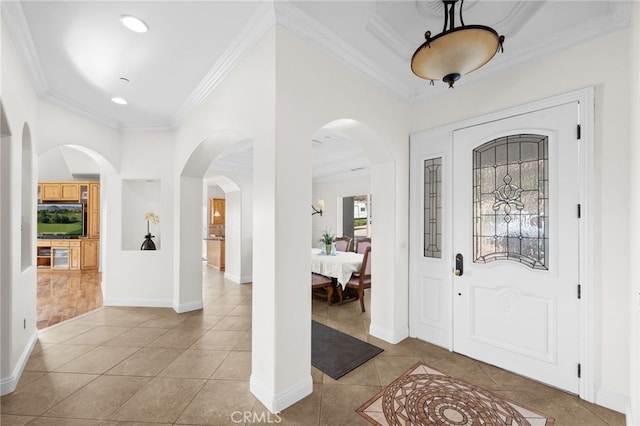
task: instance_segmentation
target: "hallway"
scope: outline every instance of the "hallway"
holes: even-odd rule
[[[254,416],[268,416],[268,410],[248,391],[251,366],[251,284],[240,285],[224,280],[222,272],[204,266],[204,310],[177,315],[172,309],[153,308],[104,307],[43,330],[15,392],[1,399],[1,425],[124,425],[128,422],[148,422],[154,424],[204,425],[241,423],[244,413]],[[414,339],[407,339],[397,345],[392,345],[368,335],[369,313],[362,314],[358,303],[328,306],[324,300],[313,298],[313,319],[381,347],[384,352],[337,381],[312,368],[314,390],[311,395],[279,414],[282,424],[326,425],[367,424],[354,410],[414,364],[420,360],[441,371],[475,384],[555,418],[558,425],[625,425],[623,415],[583,401],[576,397]]]

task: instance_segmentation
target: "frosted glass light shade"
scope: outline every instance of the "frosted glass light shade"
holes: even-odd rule
[[[469,73],[481,67],[494,57],[501,45],[502,39],[493,28],[477,25],[459,27],[442,33],[432,38],[428,38],[415,52],[411,61],[411,68],[414,74],[424,79],[433,80],[442,80],[448,82],[450,86],[462,75]]]

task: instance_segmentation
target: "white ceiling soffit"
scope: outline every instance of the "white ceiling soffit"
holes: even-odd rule
[[[314,134],[311,142],[312,146],[312,179],[314,183],[331,181],[353,177],[370,175],[371,164],[367,156],[359,144],[349,137],[334,129],[323,128]],[[251,176],[253,172],[253,142],[249,140],[237,143],[221,154],[210,165],[204,176],[214,176],[225,172]]]

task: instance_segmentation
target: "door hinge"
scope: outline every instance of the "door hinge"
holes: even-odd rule
[[[579,283],[577,286],[577,298],[580,299],[581,299],[581,286]]]
[[[581,138],[581,125],[579,124],[577,124],[577,139],[580,140]]]
[[[581,378],[581,365],[582,364],[578,363],[577,368],[577,374],[578,378]]]
[[[581,218],[581,204],[578,204],[577,207],[577,217],[580,218]]]

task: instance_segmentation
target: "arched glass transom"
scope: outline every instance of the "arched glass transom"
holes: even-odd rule
[[[488,142],[473,150],[473,258],[475,263],[485,263],[498,260],[510,260],[519,262],[535,269],[548,269],[548,250],[549,246],[548,223],[548,137],[543,135],[529,134],[519,134],[502,137]]]

